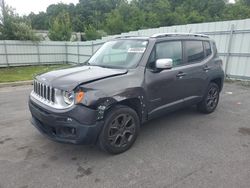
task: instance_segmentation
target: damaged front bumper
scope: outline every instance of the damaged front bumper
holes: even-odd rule
[[[97,121],[97,111],[86,107],[81,105],[76,105],[66,110],[57,110],[50,107],[46,106],[38,101],[33,100],[35,99],[30,98],[29,102],[29,106],[32,117],[31,122],[40,132],[48,137],[52,140],[65,143],[79,144],[83,144],[88,145],[95,144],[98,138],[100,132],[103,126],[103,121]]]

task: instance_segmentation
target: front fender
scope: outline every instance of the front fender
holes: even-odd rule
[[[113,94],[108,94],[103,92],[97,91],[91,90],[93,91],[88,91],[86,92],[86,96],[83,102],[83,104],[97,110],[98,114],[98,115],[97,119],[100,120],[104,118],[104,113],[114,105],[124,103],[124,101],[135,100],[139,101],[140,107],[140,113],[144,113],[145,115],[147,105],[145,92],[143,88],[138,87],[136,88],[126,88],[125,90],[117,92]]]

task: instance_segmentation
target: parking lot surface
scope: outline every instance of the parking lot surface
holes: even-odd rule
[[[30,123],[30,115],[27,103],[29,94],[32,86],[26,86],[0,89],[0,188],[35,188],[46,187],[50,188],[59,187],[71,188],[88,187],[160,187],[164,188],[175,187],[191,187],[195,188],[202,187],[217,188],[221,187],[230,188],[250,188],[250,88],[227,82],[221,95],[221,100],[217,109],[213,114],[208,115],[200,114],[193,107],[181,110],[149,122],[142,127],[141,132],[134,146],[128,151],[122,154],[114,156],[104,153],[92,146],[82,146],[70,145],[52,142],[40,134]]]

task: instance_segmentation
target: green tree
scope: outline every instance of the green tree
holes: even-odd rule
[[[239,1],[245,5],[250,6],[250,0],[241,0]]]
[[[232,4],[227,6],[224,10],[223,12],[222,19],[227,20],[239,19],[250,18],[250,7],[245,6],[242,4],[238,2],[236,4]]]
[[[46,10],[46,14],[50,17],[48,18],[53,18],[60,14],[62,12],[66,12],[70,15],[74,13],[72,12],[70,12],[74,10],[74,4],[66,5],[68,4],[59,3],[57,4],[53,4],[48,6]]]
[[[55,41],[69,41],[71,37],[72,32],[72,28],[69,14],[67,12],[63,11],[64,12],[59,13],[52,22],[52,23],[49,30],[49,36],[50,40]]]
[[[83,32],[84,30],[84,24],[81,20],[80,16],[78,15],[77,15],[73,17],[72,20],[72,30],[76,32]]]
[[[89,38],[96,35],[97,31],[104,30],[109,34],[118,34],[122,32],[147,28],[184,24],[217,21],[223,20],[242,19],[249,18],[250,8],[250,0],[236,0],[236,4],[229,3],[229,0],[79,0],[79,3],[75,5],[73,4],[68,5],[62,3],[51,5],[47,8],[46,12],[37,14],[38,15],[30,14],[29,16],[32,26],[37,29],[49,29],[49,23],[53,23],[56,16],[62,12],[67,12],[72,22],[72,30],[79,32],[88,32]]]
[[[49,21],[48,16],[45,12],[41,12],[37,14],[34,14],[33,12],[29,14],[30,15],[24,18],[30,20],[32,27],[33,28],[37,30],[47,30],[49,27]]]
[[[114,10],[110,13],[108,15],[106,20],[105,29],[108,33],[109,34],[118,34],[126,31],[126,28],[123,17],[122,16],[118,10],[119,9],[116,9]]]
[[[31,25],[25,20],[21,18],[16,14],[12,8],[6,5],[4,0],[2,0],[0,5],[1,9],[0,24],[0,39],[5,40],[28,40],[37,41],[40,39],[35,33],[32,29]]]
[[[167,0],[154,0],[156,1],[148,0],[140,0],[136,3],[138,3],[138,7],[142,10],[147,14],[150,13],[152,14],[153,13],[155,14],[159,23],[159,26],[167,25],[168,23],[166,21],[168,17],[171,13],[171,5],[169,1]]]
[[[194,10],[190,12],[187,18],[187,23],[200,23],[204,21],[205,19],[205,17],[200,15],[196,10]]]
[[[143,11],[139,11],[141,10],[134,4],[123,3],[116,9],[117,11],[115,14],[119,15],[117,14],[119,13],[120,18],[122,21],[124,25],[123,30],[126,31],[137,30],[144,27],[145,25],[145,16]],[[110,20],[110,17],[109,18]]]
[[[102,37],[100,33],[91,25],[90,25],[86,27],[85,30],[85,39],[88,40],[93,40],[100,39]]]

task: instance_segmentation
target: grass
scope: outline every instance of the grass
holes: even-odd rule
[[[4,68],[0,68],[0,83],[13,82],[17,81],[21,81],[32,80],[37,74],[44,73],[49,71],[54,70],[61,68],[69,67],[71,65],[66,64],[63,64],[59,65],[50,65],[34,66],[30,66],[14,67]]]

